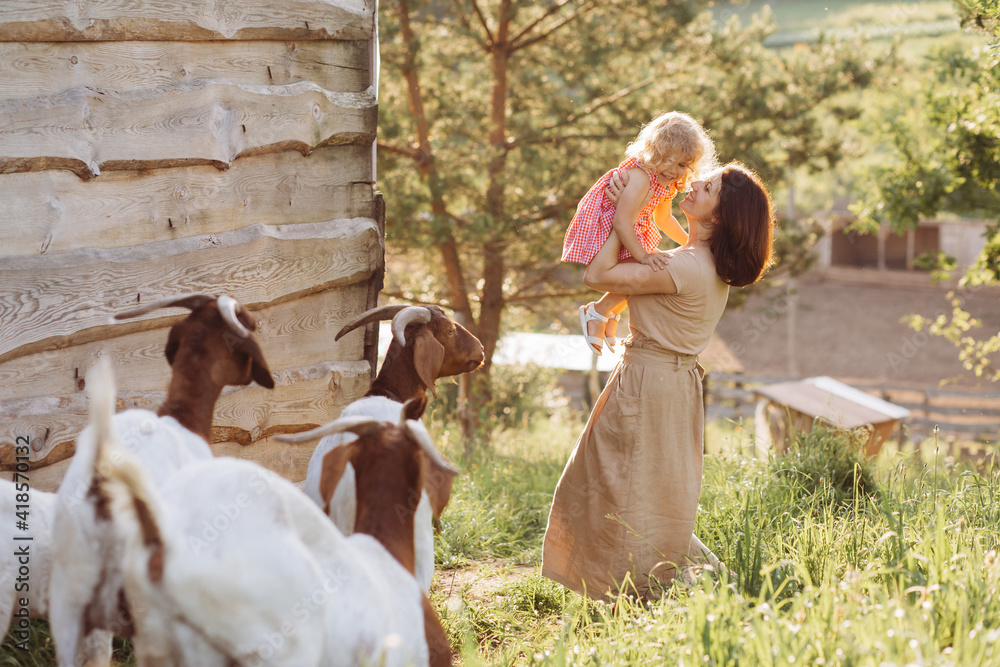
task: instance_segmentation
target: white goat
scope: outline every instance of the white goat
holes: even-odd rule
[[[51,573],[52,527],[56,498],[55,494],[29,489],[26,482],[16,483],[0,479],[0,517],[4,518],[0,526],[0,544],[4,545],[0,557],[0,621],[5,632],[8,628],[14,615],[14,607],[18,608],[17,625],[19,631],[27,631],[27,618],[45,618],[48,612],[49,581]],[[18,511],[25,512],[26,530],[16,530],[15,518]],[[27,615],[22,615],[22,599],[26,602]]]
[[[135,612],[135,647],[140,665],[218,667],[265,665],[297,667],[353,665],[449,665],[451,651],[428,651],[429,634],[440,648],[444,633],[416,582],[375,539],[363,534],[345,538],[307,498],[287,481],[254,463],[233,459],[208,459],[182,468],[158,488],[145,467],[116,445],[116,430],[110,421],[110,373],[107,368],[91,382],[95,439],[85,442],[98,493],[111,496],[110,512],[117,531],[127,545],[124,563],[125,597]]]
[[[420,399],[419,410],[422,414],[427,389],[433,390],[434,381],[438,378],[473,371],[482,364],[484,357],[482,344],[472,334],[448,318],[440,308],[419,306],[384,306],[362,314],[338,332],[336,340],[355,328],[374,321],[392,318],[393,339],[382,367],[367,396],[344,407],[341,417],[364,417],[392,423],[399,417],[403,400]],[[311,499],[324,509],[339,528],[347,535],[354,533],[357,510],[357,492],[354,466],[348,463],[332,494],[321,494],[323,458],[332,449],[355,438],[349,432],[325,437],[317,446],[309,462],[304,490]],[[434,569],[434,552],[433,521],[439,515],[450,494],[451,475],[433,477],[435,485],[421,489],[419,496],[409,500],[405,508],[414,514],[414,539],[416,554],[413,572],[425,593],[429,591]],[[432,505],[428,491],[445,500]]]
[[[232,296],[187,295],[167,299],[118,315],[118,319],[137,316],[159,308],[182,307],[192,310],[189,316],[171,327],[165,354],[173,369],[166,399],[158,413],[135,409],[113,416],[113,427],[123,446],[146,468],[156,484],[161,484],[179,468],[212,456],[208,443],[215,401],[225,385],[256,382],[271,388],[274,384],[253,333],[257,323]],[[60,667],[78,664],[106,664],[110,654],[110,633],[129,636],[133,631],[133,615],[122,594],[122,547],[111,529],[108,499],[94,482],[94,434],[88,426],[77,439],[77,451],[60,485],[53,523],[49,618]]]

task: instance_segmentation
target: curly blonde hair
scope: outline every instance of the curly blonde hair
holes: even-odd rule
[[[689,170],[682,189],[688,188],[691,182],[701,177],[716,166],[716,156],[714,144],[702,126],[689,115],[682,112],[672,111],[660,115],[644,127],[636,138],[626,149],[626,156],[632,158],[647,168],[656,169],[675,162],[683,162],[688,164]]]

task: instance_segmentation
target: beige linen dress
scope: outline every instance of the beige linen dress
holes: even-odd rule
[[[667,268],[678,290],[676,295],[661,294],[629,296],[630,332],[624,356],[598,399],[557,486],[544,540],[542,575],[598,600],[625,590],[643,597],[655,597],[658,582],[667,584],[675,576],[675,567],[704,556],[705,548],[692,533],[701,489],[704,417],[701,370],[696,357],[706,347],[727,303],[728,286],[718,277],[710,250],[706,245],[674,250]]]

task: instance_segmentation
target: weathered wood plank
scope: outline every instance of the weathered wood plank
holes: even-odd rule
[[[160,168],[205,164],[227,169],[240,157],[293,150],[306,154],[323,145],[361,144],[369,147],[376,137],[377,105],[373,92],[330,92],[309,81],[280,86],[239,84],[215,80],[120,92],[80,86],[57,94],[0,101],[0,174],[65,168],[86,179],[107,171]]]
[[[278,442],[271,437],[266,437],[248,446],[235,442],[214,443],[211,448],[215,457],[229,457],[253,461],[293,482],[305,480],[309,463],[317,442],[295,445]]]
[[[162,313],[152,313],[135,321],[112,323],[109,317],[130,305],[189,291],[236,294],[246,306],[252,308],[366,280],[381,263],[381,239],[376,224],[370,218],[283,226],[253,225],[234,231],[109,250],[85,249],[53,256],[7,258],[0,267],[0,362],[23,355],[152,328],[148,320],[161,319]]]
[[[362,396],[370,386],[370,366],[362,360],[351,362],[328,362],[305,368],[275,371],[276,389],[270,390],[254,385],[244,388],[230,388],[224,391],[216,406],[212,437],[213,442],[232,441],[247,445],[269,435],[307,430],[334,419],[348,403]]]
[[[346,404],[363,395],[370,385],[369,365],[364,361],[322,363],[311,367],[274,371],[276,386],[272,391],[254,385],[225,390],[216,405],[212,436],[212,442],[235,442],[246,446],[272,434],[295,432],[314,427],[335,418]],[[0,469],[11,469],[15,464],[13,444],[18,436],[28,437],[31,443],[29,458],[33,468],[40,468],[68,458],[74,454],[76,436],[87,423],[88,400],[83,392],[66,396],[54,396],[0,403]],[[165,391],[120,392],[118,396],[118,410],[137,408],[155,410],[165,398]]]
[[[122,91],[196,84],[220,79],[238,85],[288,85],[303,82],[311,82],[326,90],[342,92],[364,92],[370,84],[370,46],[364,42],[322,41],[310,42],[128,42],[30,43],[0,42],[0,100],[54,95],[83,85],[96,90]]]
[[[71,462],[71,459],[65,459],[54,464],[35,470],[34,469],[29,472],[30,486],[33,491],[56,492]],[[0,470],[0,478],[13,481],[14,471]]]
[[[242,228],[250,221],[276,220],[286,224],[316,222],[338,218],[372,217],[374,205],[371,184],[371,149],[363,146],[341,146],[319,149],[308,157],[292,152],[245,158],[227,172],[204,166],[141,172],[110,172],[92,181],[83,181],[68,172],[56,171],[3,175],[3,195],[0,199],[0,254],[7,256],[31,256],[66,252],[84,248],[108,248],[128,246]]]
[[[286,0],[276,3],[269,0],[215,0],[211,2],[188,2],[184,0],[103,0],[97,3],[86,0],[5,0],[0,15],[0,41],[46,42],[77,41],[181,40],[186,41],[215,40],[307,40],[322,39],[363,40],[371,38],[374,28],[374,3],[369,0]]]
[[[309,461],[315,448],[315,443],[299,445],[290,445],[276,441],[271,437],[266,437],[248,447],[235,442],[223,442],[212,444],[211,448],[215,456],[239,458],[253,461],[294,482],[300,482],[305,479]],[[66,458],[47,466],[32,468],[29,473],[30,484],[33,491],[56,492],[73,458]],[[0,478],[12,481],[14,474],[12,470],[0,470]]]
[[[0,402],[51,396],[84,395],[84,376],[101,355],[112,360],[117,386],[123,393],[167,389],[171,371],[164,357],[168,326],[185,316],[178,310],[163,312],[179,314],[157,321],[162,327],[103,340],[26,355],[0,364]],[[365,309],[366,283],[329,290],[253,311],[259,326],[258,335],[267,363],[274,369],[305,367],[321,361],[346,362],[361,359],[364,330],[358,329],[335,343],[333,338],[343,325]]]

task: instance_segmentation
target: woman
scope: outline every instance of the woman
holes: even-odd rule
[[[657,271],[636,263],[618,263],[620,242],[613,233],[585,272],[585,283],[595,290],[629,294],[630,332],[624,356],[599,398],[557,486],[544,542],[542,574],[574,590],[600,600],[624,591],[647,599],[658,595],[657,587],[673,580],[678,566],[715,557],[692,533],[701,489],[704,416],[701,369],[696,356],[706,347],[725,308],[730,286],[744,286],[757,281],[771,261],[774,219],[769,194],[756,174],[733,162],[703,181],[697,181],[680,205],[689,225],[688,243],[671,252],[667,269]]]

